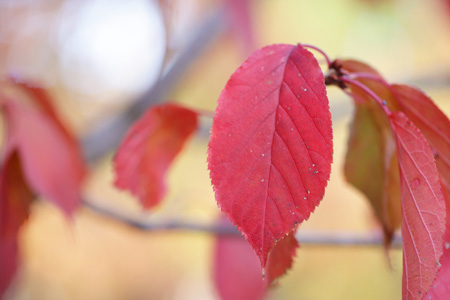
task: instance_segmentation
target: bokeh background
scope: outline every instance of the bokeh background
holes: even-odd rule
[[[370,63],[390,81],[414,84],[430,95],[445,112],[450,113],[450,12],[448,0],[254,0],[250,6],[254,43],[243,43],[227,12],[222,0],[171,0],[163,1],[141,0],[0,0],[0,76],[17,75],[47,87],[55,97],[55,103],[68,126],[76,132],[91,159],[91,173],[85,184],[84,195],[90,202],[125,216],[159,222],[178,220],[201,224],[213,224],[219,215],[207,172],[206,155],[210,118],[202,118],[201,128],[175,162],[169,173],[169,192],[165,200],[154,212],[142,212],[135,198],[114,188],[111,161],[114,149],[110,149],[102,156],[92,154],[92,144],[101,145],[103,140],[122,133],[103,129],[125,114],[136,101],[151,103],[171,100],[199,110],[213,111],[218,97],[228,78],[252,49],[274,43],[304,43],[317,45],[331,57],[354,58]],[[214,235],[189,230],[148,232],[135,229],[85,207],[81,207],[71,225],[56,208],[40,200],[33,205],[32,216],[22,231],[20,241],[23,263],[6,299],[54,300],[77,299],[95,300],[194,299],[219,299],[212,279]],[[382,247],[347,247],[304,244],[298,252],[293,268],[268,295],[267,299],[401,299],[401,250],[390,250],[391,266]],[[323,234],[374,235],[380,231],[364,198],[343,180],[342,167],[352,110],[351,100],[333,86],[328,91],[333,115],[335,153],[331,179],[324,200],[310,219],[300,226],[299,232]]]

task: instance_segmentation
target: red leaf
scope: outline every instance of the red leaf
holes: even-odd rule
[[[450,294],[450,228],[449,215],[448,199],[449,201],[448,194],[443,194],[448,196],[446,197],[447,203],[447,220],[446,229],[444,237],[444,245],[443,254],[441,260],[441,267],[439,270],[437,277],[432,286],[429,290],[427,294],[423,299],[436,300],[440,300],[447,299]]]
[[[274,244],[295,228],[297,224],[307,219],[323,197],[325,188],[329,179],[332,157],[332,140],[331,117],[322,73],[315,58],[307,50],[300,46],[279,44],[266,47],[254,52],[231,77],[220,96],[212,128],[208,154],[210,175],[218,204],[221,208],[247,238],[259,257],[263,268],[266,267],[267,257]]]
[[[79,194],[81,182],[80,170],[85,170],[81,164],[82,160],[77,149],[73,148],[73,144],[67,141],[66,135],[55,122],[42,111],[30,105],[15,101],[4,101],[3,106],[6,117],[8,131],[7,142],[11,148],[16,149],[20,158],[25,179],[35,193],[43,196],[61,208],[68,215],[72,215],[80,200]]]
[[[253,0],[225,0],[228,16],[229,24],[232,28],[236,36],[240,38],[244,49],[246,53],[248,53],[253,50],[255,45],[254,32],[252,24],[251,9],[252,4]]]
[[[159,203],[165,194],[166,190],[166,184],[165,175],[172,162],[176,156],[182,149],[187,140],[195,130],[197,126],[197,117],[196,113],[190,110],[174,104],[167,104],[150,108],[143,117],[132,126],[124,139],[117,152],[114,161],[117,179],[115,183],[117,187],[129,190],[140,199],[143,206],[148,209],[153,207]]]
[[[402,210],[403,214],[402,225],[403,249],[403,299],[422,299],[431,286],[436,277],[440,265],[440,261],[443,251],[443,236],[445,228],[445,216],[446,212],[445,201],[441,189],[439,177],[434,162],[434,157],[426,140],[413,123],[401,112],[394,112],[391,116],[392,127],[396,138],[400,173],[402,200]]]
[[[355,115],[351,127],[351,131],[345,164],[345,175],[348,182],[364,193],[370,202],[376,216],[382,225],[385,239],[385,245],[389,246],[394,231],[401,226],[401,201],[397,157],[394,138],[389,120],[384,112],[374,100],[358,86],[350,85],[352,95],[355,101]],[[383,84],[383,78],[375,69],[364,63],[353,60],[335,61],[346,74],[364,74],[372,78],[358,78],[357,81],[363,84],[376,94],[379,98],[385,101],[387,106],[391,111],[399,109],[399,105],[390,87]]]
[[[54,124],[61,132],[65,137],[67,143],[71,144],[71,151],[74,158],[79,158],[79,162],[75,166],[77,165],[80,178],[82,178],[85,174],[85,168],[81,153],[76,139],[73,134],[69,131],[61,120],[56,111],[53,104],[52,98],[47,90],[36,85],[31,84],[23,81],[17,78],[12,78],[9,80],[19,88],[23,90],[29,95],[31,100],[45,113],[47,117],[51,119],[54,123]]]
[[[24,180],[20,167],[19,159],[16,153],[8,153],[0,172],[0,267],[0,299],[8,287],[16,270],[18,262],[18,253],[17,236],[21,225],[25,222],[28,217],[29,211],[29,206],[33,199],[33,195]]]
[[[214,258],[214,281],[218,292],[222,300],[252,300],[263,299],[266,288],[266,283],[263,278],[258,260],[249,244],[241,237],[220,235],[216,240]]]
[[[18,264],[18,248],[17,241],[16,237],[10,237],[6,238],[0,238],[0,267],[1,265],[0,274],[0,299],[4,299],[2,297],[9,287],[16,272]]]
[[[292,268],[293,260],[296,254],[296,251],[299,246],[298,242],[295,237],[295,233],[292,231],[285,237],[279,241],[277,243],[272,250],[269,255],[267,267],[267,277],[270,284],[286,273],[288,269]]]
[[[436,106],[430,98],[418,89],[404,85],[394,85],[392,86],[396,93],[395,95],[402,108],[402,110],[408,117],[420,130],[423,135],[427,140],[435,156],[437,168],[441,177],[442,183],[447,190],[450,191],[450,122],[446,115]]]

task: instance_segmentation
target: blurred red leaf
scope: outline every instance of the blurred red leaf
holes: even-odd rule
[[[281,276],[285,274],[288,269],[292,267],[293,258],[298,247],[298,243],[293,232],[292,232],[277,243],[269,254],[266,278],[264,279],[257,257],[249,244],[241,237],[221,235],[216,240],[214,258],[214,281],[218,292],[222,300],[240,300],[262,299],[268,286]],[[229,223],[228,219],[223,219],[221,223],[225,224]]]
[[[33,199],[33,195],[26,183],[21,170],[19,159],[17,153],[11,152],[7,149],[6,158],[0,172],[0,267],[0,299],[8,287],[15,272],[18,264],[18,252],[17,237],[19,230],[23,223],[27,220],[29,212],[29,207]]]
[[[214,282],[218,293],[222,300],[256,300],[263,299],[266,289],[266,281],[263,280],[263,276],[258,259],[250,245],[241,237],[221,235],[216,238],[214,257]],[[229,221],[223,221],[222,224],[227,224]]]
[[[20,227],[28,219],[29,209],[35,193],[43,196],[58,206],[69,216],[73,213],[80,200],[79,196],[81,181],[85,171],[84,164],[76,140],[64,126],[53,108],[50,97],[45,90],[35,87],[31,87],[24,83],[19,83],[16,79],[8,82],[17,88],[25,89],[32,104],[22,101],[23,95],[19,94],[17,101],[8,100],[3,94],[1,104],[6,122],[6,145],[3,151],[2,166],[0,173],[0,260],[1,264],[0,277],[0,293],[4,293],[14,274],[19,260],[18,249],[18,235]]]
[[[254,0],[224,0],[226,4],[228,19],[230,25],[234,33],[240,40],[246,53],[249,53],[254,50],[255,46],[255,42],[254,31],[252,23],[251,8]]]
[[[11,148],[16,150],[19,155],[25,180],[34,192],[45,197],[59,207],[69,216],[73,213],[80,201],[79,195],[82,177],[81,172],[84,168],[78,149],[73,149],[74,145],[67,140],[66,134],[60,128],[58,124],[43,111],[31,105],[17,101],[5,100],[3,106],[8,130],[7,141]]]
[[[298,241],[296,240],[294,230],[282,239],[276,243],[269,255],[268,259],[266,275],[269,283],[272,283],[280,277],[284,275],[292,267],[297,248],[299,247]]]
[[[267,257],[276,242],[296,228],[297,224],[307,219],[323,197],[330,173],[332,157],[332,141],[331,118],[324,82],[324,77],[316,60],[310,52],[300,46],[278,44],[263,48],[254,52],[231,77],[220,96],[214,119],[208,153],[210,175],[218,204],[225,213],[247,238],[259,257],[263,268],[266,267]]]
[[[433,283],[437,275],[443,250],[443,236],[445,229],[445,223],[446,207],[440,184],[438,173],[434,163],[434,157],[426,140],[413,123],[401,112],[394,112],[391,116],[392,127],[396,139],[400,172],[402,200],[402,211],[403,263],[403,299],[422,299]]]
[[[0,299],[1,299],[9,287],[16,272],[18,264],[18,250],[17,237],[13,237],[9,237],[3,238],[0,237],[0,267],[1,265],[0,274]]]
[[[148,209],[153,207],[159,203],[165,194],[166,190],[166,182],[165,175],[172,162],[176,156],[182,149],[187,140],[197,128],[197,117],[196,113],[188,109],[175,104],[165,104],[150,108],[130,129],[118,149],[114,160],[114,164],[117,177],[115,183],[117,187],[131,191],[140,200],[143,207]]]
[[[76,160],[73,165],[74,169],[74,173],[80,181],[81,181],[85,174],[86,170],[80,148],[76,139],[72,132],[68,130],[56,112],[51,96],[47,90],[36,85],[23,81],[16,77],[11,77],[10,82],[20,89],[24,90],[30,97],[34,104],[38,106],[46,115],[52,121],[54,126],[61,132],[64,137],[64,142],[69,145],[68,149],[73,160]]]

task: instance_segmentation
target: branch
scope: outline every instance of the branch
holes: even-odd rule
[[[92,163],[117,146],[132,123],[142,115],[149,106],[164,101],[167,94],[174,85],[184,73],[189,65],[195,58],[199,56],[209,43],[222,31],[224,20],[223,13],[223,8],[219,8],[206,19],[196,32],[193,33],[192,38],[189,43],[182,52],[178,54],[174,60],[167,65],[169,65],[158,82],[140,97],[134,101],[132,105],[123,112],[109,119],[94,127],[86,136],[82,137],[81,142],[84,156],[87,161]]]
[[[170,231],[174,230],[181,231],[188,231],[218,235],[225,235],[229,236],[242,237],[241,233],[233,226],[221,224],[203,224],[185,221],[176,220],[172,220],[164,222],[153,222],[140,219],[132,218],[116,211],[102,207],[90,201],[84,200],[83,203],[85,207],[98,214],[106,218],[129,226],[144,231]],[[358,246],[362,247],[379,246],[384,246],[384,241],[381,233],[367,233],[361,234],[357,233],[327,232],[320,232],[299,230],[296,234],[296,238],[302,246],[342,246],[353,247]],[[401,236],[395,235],[390,248],[399,249],[402,247]]]

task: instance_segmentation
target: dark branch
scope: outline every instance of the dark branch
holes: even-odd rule
[[[188,231],[213,234],[216,235],[226,235],[230,236],[241,237],[240,233],[234,226],[221,224],[203,224],[177,220],[172,220],[161,222],[153,222],[145,220],[132,218],[118,212],[100,206],[90,201],[84,200],[84,206],[96,213],[102,216],[140,230],[147,231],[169,231],[173,230],[182,231]],[[347,246],[351,247],[356,246],[366,247],[373,246],[384,246],[383,235],[374,233],[364,234],[333,232],[307,232],[300,229],[295,236],[302,246]],[[392,248],[401,248],[401,237],[396,235],[393,239],[392,244]]]

